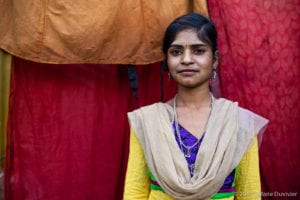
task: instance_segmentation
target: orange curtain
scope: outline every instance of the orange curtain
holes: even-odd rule
[[[101,3],[97,0],[81,1],[83,0],[46,0],[34,1],[30,3],[26,0],[2,0],[0,3],[0,13],[2,13],[2,17],[0,21],[0,48],[4,49],[14,55],[28,60],[45,63],[68,64],[80,63],[107,64],[147,64],[156,62],[163,59],[163,55],[161,49],[161,43],[164,30],[171,20],[180,15],[191,11],[195,11],[207,14],[206,0],[199,0],[191,1],[183,0],[169,1],[153,0],[149,1],[145,0],[138,1],[134,0],[101,0]]]

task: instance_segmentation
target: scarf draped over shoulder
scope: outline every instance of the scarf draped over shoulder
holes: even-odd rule
[[[236,167],[243,156],[250,148],[256,135],[266,126],[268,120],[248,110],[240,108],[236,102],[232,102],[226,99],[220,98],[215,101],[207,124],[206,133],[202,142],[196,158],[194,176],[191,176],[184,156],[176,142],[172,125],[174,114],[172,108],[168,104],[162,103],[156,103],[136,110],[128,113],[129,122],[141,144],[144,152],[148,167],[164,191],[175,199],[186,200],[196,200],[208,199],[213,195],[218,192],[230,172]]]

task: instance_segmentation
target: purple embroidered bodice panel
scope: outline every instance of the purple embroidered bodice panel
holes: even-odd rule
[[[179,124],[178,123],[179,129],[179,130],[182,142],[187,146],[191,146],[195,144],[198,140],[198,139],[183,127]],[[188,164],[191,176],[192,176],[193,172],[193,167],[196,160],[196,157],[202,141],[204,137],[205,133],[204,133],[200,139],[197,145],[194,146],[190,151],[190,155],[189,157],[185,157]],[[233,186],[236,170],[234,169],[228,176],[225,180],[224,183],[219,192],[232,192],[236,189]],[[177,143],[179,146],[180,147],[179,139],[177,136],[177,134],[175,134],[175,136]],[[173,127],[174,133],[176,129],[175,124],[175,123],[173,123]]]

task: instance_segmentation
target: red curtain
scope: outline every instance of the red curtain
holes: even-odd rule
[[[160,65],[158,64],[137,67],[137,71],[139,83],[138,100],[134,97],[129,84],[126,67],[114,65],[56,65],[36,63],[14,57],[13,59],[8,134],[7,158],[5,172],[5,199],[28,200],[59,200],[66,199],[70,200],[117,199],[122,199],[124,177],[127,163],[129,126],[127,121],[126,112],[143,105],[151,103],[160,99]],[[170,90],[164,91],[167,98],[175,89],[174,84]],[[164,77],[165,86],[171,85],[169,81]]]
[[[236,100],[243,106],[252,110],[268,118],[270,122],[264,136],[260,151],[261,175],[264,199],[300,199],[300,175],[299,171],[300,161],[299,153],[300,129],[300,116],[299,91],[300,79],[299,75],[300,61],[300,53],[299,49],[300,39],[300,15],[299,11],[300,5],[300,0],[273,1],[269,0],[255,0],[251,1],[239,0],[230,1],[224,0],[210,0],[208,3],[210,16],[215,23],[219,34],[219,47],[221,55],[221,64],[220,69],[222,95],[230,99]],[[294,192],[298,192],[296,198]]]

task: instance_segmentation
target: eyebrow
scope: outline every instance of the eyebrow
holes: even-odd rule
[[[198,44],[194,44],[190,45],[187,46],[191,46],[192,48],[199,47],[203,47],[208,45],[201,43]],[[185,45],[175,44],[171,44],[170,47],[174,47],[179,48],[177,47],[182,47]]]

